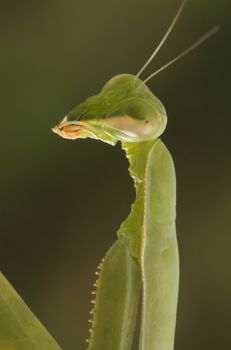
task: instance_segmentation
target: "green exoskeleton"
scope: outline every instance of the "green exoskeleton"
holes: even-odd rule
[[[89,349],[122,350],[131,349],[133,332],[135,326],[140,290],[142,294],[142,316],[140,349],[171,350],[173,345],[178,288],[178,257],[175,227],[175,172],[171,156],[162,141],[158,138],[163,132],[166,126],[167,118],[165,110],[162,104],[141,80],[132,75],[122,74],[111,79],[104,87],[99,95],[88,98],[83,104],[71,111],[54,131],[67,138],[81,138],[90,137],[114,144],[119,140],[122,144],[130,163],[130,173],[134,180],[136,192],[136,200],[128,217],[122,224],[118,232],[118,239],[109,250],[101,264],[98,281],[96,283],[97,288],[91,335],[89,343]]]
[[[136,76],[129,74],[121,74],[109,80],[98,95],[88,98],[65,117],[53,131],[65,138],[74,139],[91,137],[115,145],[119,140],[125,152],[130,164],[129,170],[135,184],[136,198],[128,218],[121,224],[116,241],[100,264],[99,277],[95,284],[96,290],[92,320],[91,332],[88,344],[88,350],[131,350],[136,321],[138,304],[141,299],[141,318],[139,350],[173,350],[179,278],[178,252],[175,228],[176,186],[174,165],[170,154],[160,138],[166,127],[167,119],[165,108],[158,98],[150,91],[146,84],[152,77],[192,50],[217,31],[218,26],[211,30],[184,52],[142,81],[140,76],[159,50],[172,30],[185,4],[184,0],[160,44]],[[6,279],[0,273],[0,350],[60,350],[61,348],[33,314]]]
[[[153,58],[171,31],[184,6],[184,0],[179,10],[164,38],[154,53],[136,76],[129,74],[122,74],[114,77],[107,82],[98,95],[90,97],[69,113],[52,131],[67,139],[93,138],[115,145],[119,140],[125,152],[130,164],[129,170],[135,184],[136,200],[133,204],[131,212],[126,220],[122,223],[118,232],[118,239],[109,250],[100,265],[99,277],[96,283],[96,297],[93,312],[92,325],[88,348],[90,350],[131,350],[139,300],[141,293],[141,309],[140,350],[173,350],[179,276],[179,264],[175,225],[176,211],[176,184],[174,166],[170,153],[160,138],[166,127],[167,119],[165,108],[161,102],[150,90],[145,83],[161,70],[189,52],[219,29],[215,27],[183,53],[143,81],[138,78]]]

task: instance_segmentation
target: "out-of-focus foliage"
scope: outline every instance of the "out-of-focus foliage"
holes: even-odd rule
[[[14,289],[8,282],[2,274],[0,274],[0,346],[0,350],[23,350],[27,349],[36,350],[62,350],[58,345],[22,300]]]

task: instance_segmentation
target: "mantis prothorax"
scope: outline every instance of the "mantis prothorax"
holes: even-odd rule
[[[53,131],[65,138],[74,139],[91,137],[114,145],[120,140],[130,164],[129,171],[134,180],[136,195],[136,200],[127,219],[122,223],[118,232],[118,239],[109,250],[100,265],[99,277],[96,283],[96,296],[93,314],[91,334],[88,345],[88,350],[126,350],[131,349],[139,299],[141,293],[141,309],[140,350],[173,350],[178,292],[179,270],[178,253],[175,226],[176,189],[174,165],[171,156],[163,142],[159,138],[166,128],[167,118],[165,108],[158,98],[149,89],[145,83],[162,70],[192,50],[217,31],[218,27],[212,29],[188,49],[143,81],[139,77],[157,53],[172,30],[183,9],[186,1],[183,1],[163,40],[137,75],[123,74],[114,77],[108,81],[99,94],[88,98],[65,117]]]

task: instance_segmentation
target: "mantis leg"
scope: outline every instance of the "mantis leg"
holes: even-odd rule
[[[179,264],[175,225],[175,212],[176,190],[174,165],[170,154],[164,144],[159,140],[156,144],[150,151],[147,157],[145,183],[145,194],[144,233],[143,242],[141,252],[142,286],[142,318],[140,350],[173,350],[177,303],[179,278]]]
[[[178,264],[178,252],[174,225],[168,228],[160,230],[156,229],[156,235],[150,235],[147,239],[147,246],[145,250],[143,284],[143,305],[142,303],[143,312],[140,343],[140,350],[173,350],[175,327],[179,277]],[[165,235],[165,239],[159,237]]]
[[[94,312],[93,319],[92,330],[89,342],[88,350],[129,350],[131,349],[135,325],[141,282],[139,265],[131,256],[125,237],[119,237],[118,239],[110,249],[103,260],[99,274],[99,278],[96,283],[97,289]]]

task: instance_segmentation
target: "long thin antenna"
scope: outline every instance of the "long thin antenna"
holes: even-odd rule
[[[136,77],[139,77],[146,68],[150,63],[159,51],[160,49],[163,45],[173,29],[182,12],[187,1],[188,0],[183,0],[171,24],[163,38],[153,53],[141,69],[137,74]]]
[[[184,51],[179,55],[163,66],[146,78],[143,82],[144,83],[145,83],[151,79],[159,73],[186,55],[199,46],[205,41],[216,33],[220,30],[220,28],[219,26],[215,26],[204,35],[197,41],[194,44]]]

